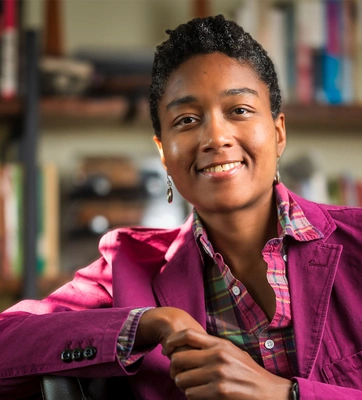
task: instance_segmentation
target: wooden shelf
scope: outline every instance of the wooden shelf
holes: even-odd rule
[[[121,97],[104,98],[100,99],[69,97],[56,97],[52,98],[43,98],[40,103],[41,115],[48,117],[56,117],[93,118],[117,118],[119,119],[127,113],[129,106],[127,100]]]
[[[17,98],[13,99],[8,99],[10,100],[0,99],[0,118],[3,119],[11,118],[16,117],[20,115],[23,109],[23,106],[21,100]]]
[[[103,125],[131,123],[142,124],[151,124],[148,108],[148,100],[145,98],[140,98],[136,104],[132,105],[126,97],[119,96],[105,98],[57,97],[42,98],[40,104],[40,113],[43,126],[57,126],[70,125],[74,126],[95,125]]]
[[[70,124],[105,123],[120,123],[124,122],[130,110],[130,104],[126,97],[117,96],[116,97],[96,99],[92,98],[64,97],[42,98],[40,106],[42,121],[49,124],[64,123]],[[309,105],[293,104],[288,104],[281,107],[286,116],[286,125],[288,129],[310,130],[327,131],[350,131],[362,132],[362,105],[329,105],[313,104]],[[136,113],[133,118],[133,122],[150,123],[147,100],[143,99],[137,107]]]
[[[327,131],[338,131],[347,132],[355,131],[362,134],[362,105],[323,105],[319,104],[303,105],[292,104],[283,106],[281,110],[285,113],[286,119],[286,124],[287,128],[302,130],[310,130],[314,132],[317,130],[322,132]]]

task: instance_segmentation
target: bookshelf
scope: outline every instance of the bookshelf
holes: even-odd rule
[[[52,136],[52,127],[67,126],[77,127],[77,134],[86,136],[89,131],[88,127],[96,125],[105,130],[110,125],[120,127],[128,126],[126,121],[130,106],[128,98],[122,96],[104,97],[100,99],[83,97],[39,97],[35,64],[30,65],[37,60],[37,37],[31,46],[24,46],[29,52],[27,74],[26,80],[34,83],[27,88],[27,98],[16,98],[9,101],[0,100],[0,124],[6,124],[14,135],[19,149],[19,158],[30,168],[25,191],[28,197],[27,204],[27,215],[23,222],[29,227],[25,234],[27,238],[24,250],[30,257],[27,266],[24,282],[15,281],[6,285],[0,283],[0,298],[2,293],[9,295],[13,294],[17,296],[36,297],[36,293],[43,293],[44,283],[42,279],[35,280],[34,254],[36,245],[34,241],[36,225],[35,217],[36,211],[35,189],[37,183],[34,171],[38,142],[37,132],[45,136]],[[330,131],[344,133],[362,141],[362,105],[353,103],[336,105],[330,104],[312,103],[306,104],[286,103],[281,110],[285,112],[288,135],[292,136],[299,132],[311,130],[318,139],[327,139]],[[235,9],[240,2],[225,0],[214,7],[210,6],[208,10],[199,9],[193,13],[205,15],[211,12],[215,14],[222,12],[228,17],[235,17],[230,11]],[[133,26],[139,26],[137,32],[142,32],[145,38],[139,37],[139,47],[148,45],[153,35],[144,35],[147,24],[142,25],[135,20],[136,16],[132,14],[132,18],[127,15],[127,21],[116,23],[132,33]],[[176,26],[179,21],[171,20],[164,14],[161,21],[149,26],[153,33],[159,28],[157,42],[162,37],[165,28]],[[135,117],[131,122],[151,132],[151,126],[148,115],[144,114]],[[68,2],[68,7],[74,7],[73,11],[69,13],[75,21],[74,26],[81,20],[76,14],[83,15],[84,9],[75,2]],[[174,6],[182,11],[174,14],[185,15],[183,1]],[[122,42],[124,35],[114,35],[117,39],[117,45]],[[242,3],[253,5],[256,0],[249,0]],[[143,8],[152,7],[144,0]],[[14,128],[19,122],[24,128]],[[57,287],[57,281],[47,282]],[[118,12],[120,16],[130,14],[125,12]],[[106,7],[102,6],[102,12],[108,12]],[[288,3],[283,1],[273,1],[272,3]],[[93,26],[89,32],[90,37],[94,30]],[[109,24],[109,19],[103,18],[102,20]],[[119,2],[113,7],[122,7]],[[249,11],[243,9],[244,16]],[[101,1],[94,1],[95,6]],[[88,14],[92,13],[91,6]],[[102,32],[102,25],[98,28]],[[57,134],[63,133],[59,129]],[[251,22],[254,18],[248,18]]]

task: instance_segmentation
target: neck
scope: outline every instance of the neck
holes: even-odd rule
[[[270,200],[261,206],[256,207],[252,209],[244,209],[235,211],[231,213],[219,214],[209,214],[199,213],[200,217],[215,251],[220,253],[233,273],[238,279],[255,271],[255,266],[260,265],[264,265],[261,252],[264,246],[269,239],[277,236],[277,213],[274,195]]]

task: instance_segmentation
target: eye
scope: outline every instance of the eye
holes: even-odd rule
[[[189,116],[185,117],[184,117],[176,121],[176,126],[183,126],[191,124],[194,122],[196,122],[196,118]]]
[[[243,115],[247,113],[249,111],[244,108],[240,107],[238,108],[236,108],[233,112],[238,115]]]

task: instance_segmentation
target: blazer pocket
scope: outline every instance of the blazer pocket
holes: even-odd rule
[[[329,383],[340,386],[358,389],[362,390],[362,350],[360,352],[331,364],[327,365],[322,369]]]

